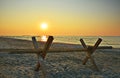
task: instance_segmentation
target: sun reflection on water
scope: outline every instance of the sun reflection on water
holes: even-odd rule
[[[47,41],[47,36],[43,35],[45,36],[41,36],[41,41]]]

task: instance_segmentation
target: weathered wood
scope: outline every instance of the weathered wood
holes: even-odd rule
[[[42,49],[36,49],[38,50],[34,49],[0,49],[0,54],[2,52],[7,53],[5,52],[13,54],[15,53],[16,55],[17,53],[20,54],[29,53],[33,54],[38,52],[42,52]],[[46,52],[49,53],[56,53],[69,52],[82,52],[87,51],[87,49],[83,49],[82,48],[78,49],[50,49]],[[112,46],[100,46],[96,49],[112,49]],[[91,46],[89,47],[94,47],[92,46]]]
[[[0,52],[4,52],[5,53],[6,52],[12,54],[25,54],[29,53],[34,54],[39,52],[42,53],[42,50],[40,49],[34,50],[36,49],[0,49]],[[56,49],[58,50],[53,49],[55,50],[50,49],[52,50],[48,50],[47,53],[62,53],[67,52],[67,53],[71,52],[69,53],[74,52],[79,52],[88,51],[85,49],[70,49],[64,50],[66,49],[60,50]]]
[[[35,49],[39,49],[37,41],[35,37],[32,37],[32,41]]]
[[[54,38],[52,37],[54,36],[49,36],[47,41],[43,49],[42,54],[43,60],[45,58],[46,54],[46,53],[50,47],[52,43]]]
[[[39,71],[40,66],[41,67],[44,78],[46,78],[46,66],[45,66],[43,58],[42,59],[41,54],[40,56],[38,51],[37,55],[38,59],[38,62],[36,66],[35,71]],[[34,48],[38,50],[39,49],[36,38],[34,37],[32,37],[32,41],[33,41]]]
[[[85,43],[83,39],[80,39],[80,43],[81,42],[83,47],[86,49],[87,49],[87,45]]]
[[[112,49],[114,47],[110,46],[101,46],[97,47],[97,49]]]
[[[83,65],[85,65],[89,58],[91,61],[91,62],[94,66],[97,71],[98,69],[98,68],[92,56],[90,56],[94,53],[92,52],[96,52],[95,51],[98,47],[102,40],[100,37],[95,44],[94,46],[89,46],[87,47],[84,41],[82,40],[84,39],[80,39],[80,41],[82,45],[86,50],[87,48],[87,53],[85,59],[83,61]],[[106,48],[106,47],[105,46],[105,48]]]
[[[99,71],[99,70],[92,56],[91,58],[90,56],[90,60],[96,70]]]
[[[82,64],[85,65],[89,58],[87,55],[84,59]]]
[[[38,50],[38,47],[39,49],[37,41],[35,37],[32,37],[32,39],[33,45],[36,50]],[[39,53],[38,55],[39,51],[38,51],[37,54],[38,61],[36,66],[35,71],[39,71],[40,66],[39,57]],[[44,71],[44,70],[43,69],[43,71]]]
[[[51,49],[49,50],[50,47],[54,38],[52,37],[54,36],[49,36],[49,37],[46,43],[45,44],[44,48],[42,49],[39,48],[37,41],[35,37],[32,37],[33,44],[35,49],[0,49],[0,52],[5,53],[3,52],[7,52],[11,54],[17,54],[32,53],[36,53],[38,57],[38,62],[36,70],[38,71],[40,67],[40,65],[43,72],[45,78],[46,74],[46,68],[44,63],[44,59],[46,55],[46,53],[60,53],[64,52],[62,53],[67,52],[67,53],[72,52],[72,53],[75,52],[84,52],[84,50],[87,54],[86,57],[83,62],[83,65],[85,65],[89,58],[91,62],[94,66],[97,71],[98,69],[98,68],[92,56],[91,56],[95,51],[97,49],[112,49],[112,46],[102,46],[98,47],[102,40],[101,38],[98,39],[94,46],[87,46],[82,38],[81,40],[80,38],[80,41],[82,45],[84,48],[85,49]]]
[[[95,44],[92,50],[90,51],[93,52],[94,52],[102,41],[102,39],[100,37]]]

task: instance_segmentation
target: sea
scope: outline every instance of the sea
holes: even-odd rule
[[[98,38],[102,38],[102,41],[100,45],[103,46],[112,46],[114,48],[120,48],[120,36],[54,36],[54,42],[66,43],[73,44],[81,44],[80,41],[80,39],[83,39],[85,41],[86,45],[94,45],[95,43],[98,39]],[[6,37],[18,39],[27,40],[31,40],[31,37],[33,36],[6,36]],[[45,36],[36,36],[37,40],[40,41],[44,38],[42,37],[45,37]],[[48,38],[48,36],[46,36],[46,38]]]

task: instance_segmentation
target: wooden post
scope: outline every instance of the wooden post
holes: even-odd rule
[[[37,42],[36,38],[34,37],[32,37],[32,41],[35,49],[38,49],[39,48]]]
[[[32,41],[34,46],[34,48],[38,50],[39,46],[38,48],[38,44],[37,41],[35,37],[32,37]],[[39,71],[40,66],[39,57],[39,52],[37,52],[37,54],[38,62],[36,66],[35,71]]]
[[[87,45],[85,43],[83,39],[80,39],[80,43],[81,42],[83,47],[86,49],[87,49]]]
[[[83,39],[80,39],[80,41],[82,45],[86,50],[87,48],[87,52],[86,57],[83,62],[83,65],[85,65],[88,60],[89,56],[88,48]]]
[[[54,36],[49,36],[47,41],[42,52],[42,54],[43,60],[45,58],[46,54],[46,53],[50,47],[52,43],[54,38],[52,37]]]
[[[49,36],[46,43],[45,44],[45,45],[42,51],[39,51],[37,52],[38,62],[36,66],[36,69],[34,70],[39,71],[40,65],[41,67],[42,71],[43,69],[43,74],[46,75],[45,72],[46,74],[46,68],[44,63],[44,59],[46,55],[46,53],[50,47],[54,38],[52,37],[54,36]],[[37,41],[35,37],[32,37],[33,44],[35,49],[39,50],[39,45],[38,47]]]
[[[83,61],[83,65],[85,65],[89,58],[91,61],[91,62],[94,66],[97,71],[98,69],[98,68],[92,56],[91,56],[93,53],[98,47],[102,40],[100,37],[92,48],[92,46],[89,46],[87,47],[84,41],[82,40],[84,39],[80,39],[80,41],[82,45],[86,50],[87,48],[87,53],[86,57]]]
[[[41,67],[44,78],[46,78],[46,69],[43,58],[41,57],[39,51],[37,54],[38,61],[36,66],[35,71],[39,71],[40,66]],[[39,48],[37,42],[36,38],[34,37],[32,37],[33,44],[35,49],[38,49]]]
[[[93,48],[91,52],[94,52],[102,41],[101,37],[100,39],[99,37]]]

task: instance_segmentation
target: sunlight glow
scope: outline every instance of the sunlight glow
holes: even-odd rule
[[[41,41],[47,41],[47,36],[42,36],[41,39]]]
[[[42,28],[40,29],[46,30],[48,27],[47,23],[42,23],[40,27]]]

